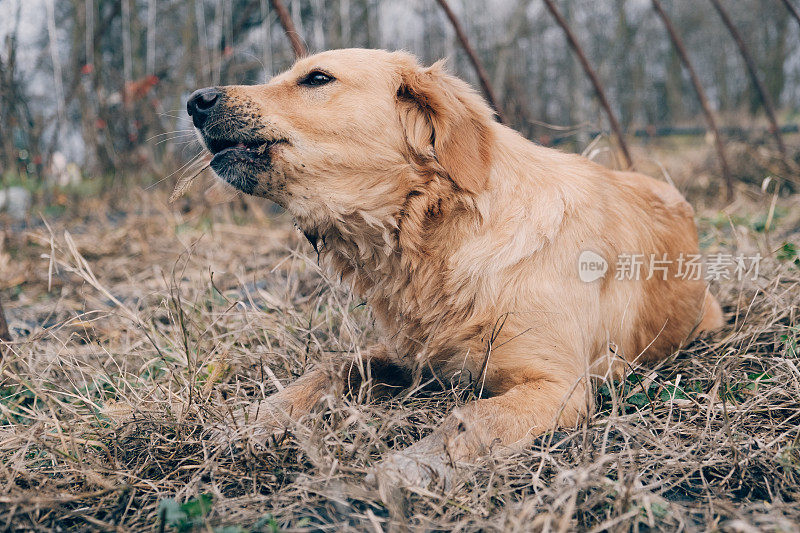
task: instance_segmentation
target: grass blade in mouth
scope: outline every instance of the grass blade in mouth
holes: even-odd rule
[[[205,170],[210,167],[210,160],[205,165],[200,168],[197,172],[183,177],[179,179],[169,199],[169,204],[172,204],[184,195],[188,190],[194,181],[196,177],[200,175]]]

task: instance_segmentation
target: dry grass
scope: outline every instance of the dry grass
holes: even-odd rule
[[[800,271],[789,258],[773,253],[785,242],[799,243],[798,196],[778,198],[767,232],[763,226],[773,197],[747,188],[725,213],[706,207],[699,212],[704,245],[710,250],[759,251],[766,256],[758,281],[728,281],[715,288],[728,314],[729,326],[714,337],[701,339],[656,368],[638,368],[625,380],[598,388],[596,413],[579,428],[548,433],[522,454],[493,457],[462,469],[451,489],[379,494],[364,485],[365,470],[389,449],[405,446],[429,431],[462,396],[455,391],[411,395],[381,403],[331,397],[325,409],[265,447],[221,441],[213,428],[231,426],[233,414],[301,374],[307,365],[366,346],[373,331],[368,309],[323,274],[286,215],[272,215],[256,202],[209,208],[196,195],[179,209],[166,208],[166,191],[133,193],[112,202],[125,208],[112,210],[107,201],[85,200],[58,219],[21,231],[7,232],[0,253],[0,280],[17,340],[0,365],[2,376],[0,406],[0,527],[12,530],[222,530],[384,530],[395,529],[538,530],[797,530],[800,522]]]

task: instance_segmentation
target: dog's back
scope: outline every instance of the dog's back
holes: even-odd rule
[[[644,362],[663,358],[687,343],[700,332],[721,326],[721,310],[696,265],[700,258],[692,208],[672,185],[638,173],[612,171],[583,158],[540,147],[501,132],[497,137],[507,139],[506,150],[497,154],[492,175],[496,183],[487,197],[484,220],[498,243],[507,238],[510,252],[503,256],[482,250],[484,276],[495,276],[494,314],[512,313],[505,321],[503,336],[510,342],[496,353],[495,363],[502,365],[507,351],[509,367],[525,367],[526,352],[534,362],[542,357],[536,344],[570,345],[570,367],[587,369],[592,374],[604,375],[619,355],[630,361]],[[581,279],[579,270],[582,254],[589,254],[607,264],[607,272],[595,279]],[[477,254],[479,238],[474,246],[462,245],[462,250],[476,250],[454,256],[468,262]],[[518,217],[493,216],[496,210]]]

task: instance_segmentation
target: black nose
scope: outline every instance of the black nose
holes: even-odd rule
[[[204,88],[196,91],[190,95],[187,104],[187,112],[192,118],[194,126],[198,128],[202,127],[218,101],[221,94],[217,88]]]

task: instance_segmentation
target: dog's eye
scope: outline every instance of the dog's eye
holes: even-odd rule
[[[300,79],[299,84],[309,86],[321,86],[329,83],[335,80],[334,77],[321,71],[313,71]]]

